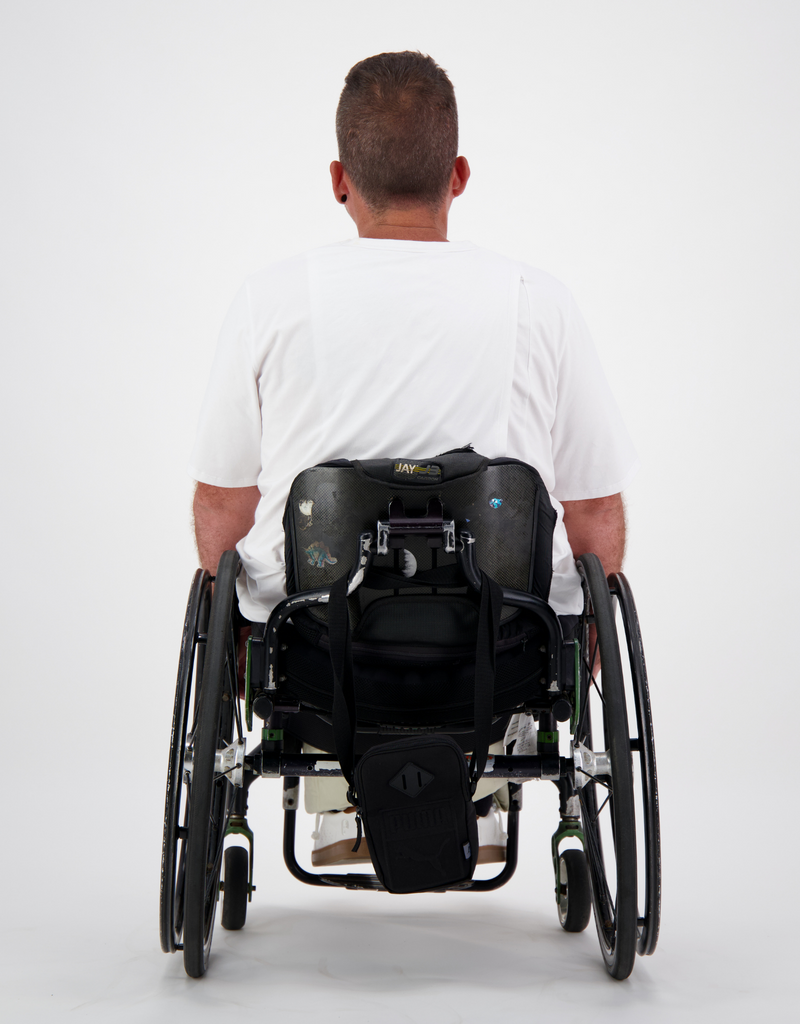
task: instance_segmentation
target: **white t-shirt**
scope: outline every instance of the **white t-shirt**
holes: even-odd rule
[[[261,494],[253,528],[238,546],[245,571],[238,583],[242,614],[254,621],[265,621],[274,605],[285,596],[282,516],[292,480],[303,469],[331,459],[395,458],[419,461],[470,443],[483,455],[515,457],[537,467],[559,513],[554,539],[551,605],[560,614],[578,613],[582,607],[581,588],[563,524],[560,502],[606,496],[623,490],[639,467],[636,455],[607,383],[587,329],[570,292],[550,275],[466,242],[427,242],[362,238],[316,249],[274,265],[250,278],[236,296],[222,328],[188,472],[195,480],[221,487],[258,486]]]

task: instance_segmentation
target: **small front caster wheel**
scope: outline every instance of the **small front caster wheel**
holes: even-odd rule
[[[581,850],[571,849],[563,852],[559,858],[558,912],[561,926],[567,932],[581,932],[587,927],[592,911],[591,882],[585,855]]]
[[[224,880],[221,924],[227,930],[239,930],[244,926],[247,912],[249,879],[248,851],[241,847],[230,847],[224,851]]]

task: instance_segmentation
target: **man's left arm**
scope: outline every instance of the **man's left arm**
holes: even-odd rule
[[[258,486],[231,488],[219,487],[199,482],[196,487],[193,504],[196,543],[202,567],[215,576],[220,557],[224,551],[231,549],[247,534],[254,524],[256,507],[260,498],[260,492]]]
[[[604,497],[573,501],[563,501],[565,528],[575,559],[588,552],[593,552],[600,558],[606,576],[621,570],[625,551],[626,526],[624,505],[621,492]]]

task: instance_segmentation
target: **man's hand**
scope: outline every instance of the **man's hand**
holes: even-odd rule
[[[257,486],[238,488],[223,488],[199,482],[196,487],[193,504],[196,543],[202,567],[215,576],[221,554],[226,550],[232,549],[249,531],[253,525],[260,494]]]

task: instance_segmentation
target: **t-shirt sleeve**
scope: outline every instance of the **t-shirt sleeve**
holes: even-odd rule
[[[639,467],[639,460],[605,375],[585,321],[570,294],[564,316],[562,346],[559,354],[556,410],[551,432],[555,479],[553,496],[560,501],[602,497],[620,492],[629,484]]]
[[[188,469],[190,476],[201,482],[220,487],[245,487],[257,484],[261,466],[261,415],[257,380],[252,357],[253,348],[248,289],[245,284],[236,296],[223,323],[200,416],[195,442]]]

